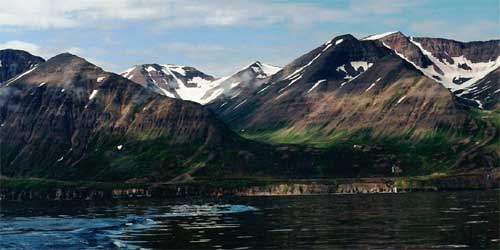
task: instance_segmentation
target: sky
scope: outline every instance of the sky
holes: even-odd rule
[[[311,50],[335,36],[349,33],[359,38],[372,34],[398,30],[407,35],[447,38],[462,41],[500,39],[500,0],[338,0],[270,1],[258,0],[244,1],[205,0],[201,1],[181,0],[26,0],[20,1],[0,0],[0,49],[7,48],[23,49],[46,59],[63,52],[69,52],[82,57],[108,71],[121,72],[134,65],[148,63],[189,65],[216,76],[224,76],[257,60],[282,67],[298,56]]]

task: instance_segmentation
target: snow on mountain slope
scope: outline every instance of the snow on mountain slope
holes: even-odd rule
[[[392,32],[380,33],[382,34],[371,35],[360,40],[377,40],[379,39],[398,32],[400,31],[390,31]]]
[[[164,95],[169,97],[198,102],[204,94],[210,87],[209,83],[213,81],[214,77],[206,74],[192,67],[174,65],[170,64],[161,65],[155,64],[144,64],[135,66],[121,73],[122,76]]]
[[[28,70],[33,69],[36,65],[41,63],[45,61],[43,58],[33,55],[25,51],[20,50],[8,49],[2,49],[0,52],[0,85],[14,77]]]
[[[446,60],[440,60],[432,55],[432,53],[424,49],[421,44],[417,42],[410,36],[410,41],[414,44],[437,66],[439,70],[437,70],[433,67],[429,67],[421,69],[428,75],[431,75],[434,79],[443,84],[447,88],[454,92],[458,90],[464,89],[469,87],[500,66],[500,57],[498,57],[494,60],[485,62],[473,62],[462,55],[458,57],[452,57],[452,64]]]
[[[496,78],[489,77],[490,81],[484,81],[485,78],[500,68],[500,59],[499,40],[495,40],[480,42],[462,42],[440,38],[408,37],[400,32],[390,32],[382,34],[369,36],[363,40],[378,40],[391,49],[399,56],[412,64],[424,74],[440,83],[458,96],[476,103],[479,108],[483,108],[485,103],[489,103],[488,107],[493,107],[497,102],[500,96],[498,92],[494,92],[499,84]],[[479,89],[479,85],[486,90],[477,95],[473,95],[474,91]]]
[[[367,128],[374,134],[398,134],[402,131],[410,131],[416,135],[424,134],[442,125],[452,128],[462,127],[467,115],[458,104],[452,93],[430,78],[425,76],[378,41],[360,40],[348,34],[331,39],[294,60],[274,75],[251,94],[239,96],[209,105],[232,129],[251,134],[266,132],[284,138],[296,138],[307,140],[337,133],[349,133]]]
[[[221,78],[211,83],[212,87],[201,100],[203,105],[219,98],[234,98],[241,94],[242,92],[247,91],[251,92],[261,86],[266,80],[269,77],[281,70],[281,68],[273,65],[265,64],[257,61],[239,70],[235,73],[233,75]]]
[[[192,67],[174,65],[170,64],[161,65],[155,64],[147,64],[135,66],[121,73],[121,75],[133,81],[164,95],[169,97],[192,101],[204,104],[211,102],[217,98],[228,97],[234,97],[238,95],[245,89],[254,89],[259,86],[268,77],[278,72],[281,68],[271,65],[262,63],[257,61],[239,70],[232,75],[217,79],[198,70]]]

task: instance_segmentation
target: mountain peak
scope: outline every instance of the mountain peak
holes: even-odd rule
[[[45,62],[38,64],[30,69],[4,83],[8,85],[20,82],[23,86],[42,86],[47,85],[67,90],[77,88],[90,89],[96,86],[107,77],[111,73],[106,72],[99,67],[89,62],[83,58],[77,56],[70,53],[61,53],[51,58]]]
[[[22,50],[8,49],[4,49],[0,51],[0,86],[3,85],[2,83],[24,72],[33,68],[37,65],[46,61],[43,58],[33,55],[28,52]]]
[[[25,55],[39,58],[43,60],[43,58],[39,56],[34,55],[27,51],[15,49],[7,48],[5,49],[0,49],[0,54],[15,53],[23,55]]]
[[[334,44],[340,44],[341,42],[348,41],[358,41],[358,39],[352,35],[350,34],[345,34],[337,36],[336,36],[326,42],[325,45]]]
[[[80,65],[92,64],[86,60],[85,59],[70,53],[66,52],[57,55],[47,60],[46,65],[50,65],[52,67],[56,66],[65,67],[82,66]]]
[[[334,38],[335,39],[348,39],[359,40],[356,37],[351,34],[342,34],[344,35],[340,35]]]

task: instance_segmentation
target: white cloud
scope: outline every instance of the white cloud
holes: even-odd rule
[[[49,0],[27,1],[0,0],[0,27],[17,27],[37,29],[58,28],[68,28],[77,26],[113,24],[117,21],[137,20],[152,21],[165,27],[204,26],[268,25],[278,23],[287,24],[293,26],[332,21],[357,22],[369,15],[377,14],[381,15],[399,11],[415,4],[415,2],[408,2],[384,0],[378,1],[373,0],[365,1],[361,4],[354,1],[346,8],[327,8],[317,3],[273,2],[260,0],[248,1],[226,1],[222,0],[204,1],[158,0],[85,0]]]
[[[36,56],[40,56],[46,59],[48,59],[56,55],[61,53],[68,52],[84,58],[90,62],[96,65],[101,67],[106,70],[110,70],[116,68],[116,65],[107,61],[96,58],[94,54],[96,54],[95,51],[91,51],[87,50],[77,47],[72,47],[62,48],[47,46],[41,46],[37,44],[29,42],[17,40],[10,40],[12,41],[0,42],[0,49],[14,49],[23,50],[28,52]]]
[[[14,49],[23,50],[28,52],[34,55],[40,55],[41,51],[40,46],[37,45],[32,43],[16,40],[11,40],[13,41],[9,41],[2,43],[0,43],[0,49]]]
[[[61,48],[46,46],[41,46],[37,44],[31,42],[16,40],[10,40],[12,41],[0,42],[0,49],[14,49],[23,50],[28,52],[34,55],[43,57],[47,59],[51,57],[64,52],[68,52],[73,54],[80,55],[85,54],[85,52],[82,48],[76,47]]]

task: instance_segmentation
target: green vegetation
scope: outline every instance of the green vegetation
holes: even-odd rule
[[[354,131],[334,131],[326,132],[320,127],[310,127],[306,129],[298,130],[291,128],[285,128],[263,131],[247,131],[241,135],[246,138],[276,144],[284,144],[307,145],[320,148],[334,152],[340,152],[352,155],[355,165],[358,159],[361,163],[369,161],[373,165],[384,161],[386,165],[395,165],[403,169],[402,175],[412,176],[419,175],[427,175],[437,172],[453,172],[452,168],[459,158],[459,154],[483,142],[488,143],[478,149],[484,152],[495,152],[500,155],[500,147],[498,133],[500,122],[500,112],[490,112],[473,109],[473,122],[477,128],[472,136],[466,129],[459,131],[444,127],[425,133],[421,133],[415,136],[412,130],[397,134],[376,134],[369,128],[361,129]],[[496,138],[491,140],[492,129],[490,124],[495,124],[496,130]]]
[[[50,179],[34,178],[0,178],[0,189],[21,190],[36,190],[41,191],[60,188],[72,189],[73,188],[86,188],[100,190],[110,190],[120,188],[137,188],[147,186],[143,183],[134,183],[114,182],[116,183],[108,182],[102,182],[80,181],[63,181]]]
[[[207,151],[201,150],[202,146],[201,143],[181,144],[173,146],[168,138],[160,137],[154,139],[122,137],[97,137],[96,141],[91,141],[87,156],[73,166],[68,166],[62,162],[48,168],[35,168],[35,172],[27,174],[30,176],[37,176],[43,178],[65,180],[69,181],[90,180],[113,182],[145,178],[163,180],[173,178],[188,171],[195,166],[202,163],[202,159],[206,159]]]

